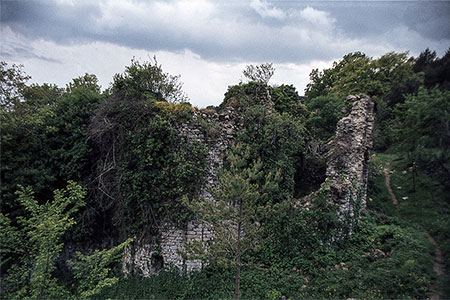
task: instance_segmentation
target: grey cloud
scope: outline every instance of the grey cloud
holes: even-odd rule
[[[104,20],[105,15],[101,3],[77,2],[73,5],[50,1],[11,1],[1,2],[1,22],[31,39],[42,38],[66,44],[99,40],[133,48],[142,49],[151,51],[164,50],[175,52],[189,49],[206,59],[215,60],[294,62],[304,62],[313,59],[327,60],[342,56],[349,51],[364,50],[351,48],[348,44],[359,46],[358,41],[369,41],[396,27],[405,26],[417,32],[425,38],[432,40],[450,40],[449,10],[450,2],[440,2],[429,4],[422,2],[387,2],[377,1],[371,2],[359,1],[355,2],[313,1],[308,2],[282,1],[267,2],[254,0],[260,10],[251,8],[251,2],[229,1],[207,2],[215,7],[215,11],[211,17],[201,15],[193,16],[192,24],[182,16],[158,20],[150,8],[147,12],[149,17],[128,15],[128,11],[112,16],[112,20]],[[300,17],[297,13],[308,6],[329,13],[329,17],[336,20],[330,28],[308,23]],[[134,0],[130,3],[144,9],[156,4],[155,1]],[[178,1],[165,1],[163,5],[175,5]],[[406,47],[414,46],[411,41]],[[389,46],[389,39],[384,43]],[[136,14],[143,13],[138,10]]]
[[[57,63],[61,64],[62,62],[53,58],[42,55],[36,53],[35,49],[22,41],[11,39],[7,34],[6,30],[2,30],[0,33],[2,36],[2,43],[0,49],[0,57],[3,59],[16,60],[17,58],[26,59],[30,58],[44,61],[53,63]]]
[[[80,41],[88,39],[92,36],[92,31],[96,26],[95,22],[101,15],[99,4],[85,4],[87,3],[73,5],[66,3],[59,3],[43,0],[45,1],[7,1],[1,2],[1,22],[6,24],[15,30],[31,38],[43,38],[58,42],[65,42]]]

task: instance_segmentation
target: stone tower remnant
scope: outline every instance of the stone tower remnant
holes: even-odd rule
[[[327,180],[330,184],[329,189],[329,198],[330,202],[338,206],[340,216],[348,212],[352,217],[357,209],[365,209],[366,205],[368,175],[369,165],[369,152],[373,146],[372,135],[374,124],[374,104],[372,99],[367,96],[361,96],[349,95],[346,100],[353,102],[351,113],[338,122],[335,137],[329,144],[330,150],[327,155],[328,161],[326,174]]]

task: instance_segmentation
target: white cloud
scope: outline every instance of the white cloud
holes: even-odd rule
[[[308,22],[315,27],[320,28],[323,30],[333,30],[336,20],[330,16],[330,13],[312,8],[312,7],[309,6],[298,12],[299,16]]]
[[[284,11],[278,8],[274,7],[269,7],[269,5],[265,2],[260,1],[262,0],[252,0],[250,4],[250,5],[261,17],[266,18],[266,17],[278,19],[284,19],[286,15]]]

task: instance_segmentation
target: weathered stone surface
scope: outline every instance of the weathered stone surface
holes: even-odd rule
[[[352,110],[349,116],[345,117],[338,122],[335,137],[330,144],[330,150],[328,154],[327,173],[327,180],[331,183],[329,187],[330,193],[330,202],[339,205],[339,214],[349,213],[352,217],[356,209],[365,209],[366,205],[367,186],[369,165],[369,152],[372,147],[372,135],[374,123],[374,104],[371,98],[367,96],[358,96],[350,95],[347,99],[353,102]]]

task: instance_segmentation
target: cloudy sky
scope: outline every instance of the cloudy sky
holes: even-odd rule
[[[276,70],[271,84],[295,84],[301,95],[309,79],[308,75],[313,68],[330,67],[333,61],[350,52],[361,51],[374,58],[391,51],[402,52],[406,51],[415,56],[428,47],[442,56],[450,47],[450,1],[347,1],[237,0],[102,0],[98,1],[70,0],[0,0],[1,23],[0,34],[0,59],[10,63],[23,64],[27,73],[32,76],[32,82],[43,83],[54,83],[63,87],[73,78],[88,73],[96,74],[103,88],[108,87],[114,74],[122,72],[133,57],[143,61],[155,55],[165,71],[175,75],[181,75],[185,91],[190,97],[191,103],[199,107],[220,103],[228,86],[238,83],[241,78],[242,71],[247,64],[274,63]]]

